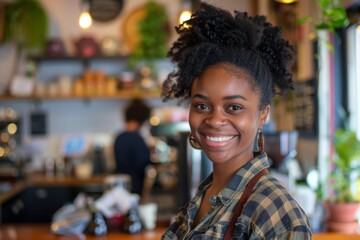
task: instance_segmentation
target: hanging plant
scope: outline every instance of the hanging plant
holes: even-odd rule
[[[311,17],[307,16],[298,20],[298,24],[303,24],[309,22],[314,22],[316,29],[324,29],[333,31],[338,28],[344,28],[349,24],[349,20],[345,9],[343,6],[343,0],[316,0],[317,3],[320,9],[320,19],[315,19]]]
[[[15,42],[20,49],[25,49],[32,50],[36,49],[43,50],[45,43],[47,39],[48,29],[48,18],[47,14],[45,10],[38,0],[16,0],[6,6],[5,15],[5,24],[4,35],[5,41],[11,42]]]
[[[321,16],[320,20],[316,26],[319,29],[323,29],[334,30],[337,28],[342,28],[346,27],[349,23],[349,20],[346,11],[343,6],[343,1],[341,0],[317,0],[321,10]]]
[[[343,4],[343,0],[316,0],[317,4],[320,9],[320,15],[319,19],[315,19],[309,16],[302,18],[297,20],[297,24],[301,25],[305,23],[314,23],[316,30],[324,30],[333,31],[336,29],[343,28],[347,27],[349,23],[349,19],[346,11]],[[333,46],[330,42],[326,41],[324,42],[330,50],[333,51]]]
[[[15,53],[14,62],[10,69],[9,68],[11,81],[8,87],[9,94],[19,94],[16,86],[26,84],[33,87],[35,70],[34,63],[26,57],[31,53],[39,53],[43,51],[46,43],[48,30],[48,17],[45,10],[38,0],[15,0],[7,4],[5,8],[4,37],[4,41],[7,42],[15,43]]]
[[[137,62],[142,60],[150,62],[155,59],[163,58],[166,57],[167,51],[167,44],[169,33],[169,22],[167,13],[164,5],[157,3],[153,1],[149,1],[144,5],[146,13],[144,18],[139,22],[139,43],[131,55],[131,59],[134,65]]]

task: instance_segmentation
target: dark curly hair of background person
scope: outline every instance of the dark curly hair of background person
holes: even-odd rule
[[[132,121],[132,120],[137,122],[141,125],[149,118],[151,113],[151,109],[143,100],[138,98],[135,98],[131,100],[131,102],[126,106],[125,113],[125,121],[127,122]]]
[[[168,76],[163,84],[162,93],[163,100],[166,101],[172,98],[182,98],[187,99],[190,97],[192,84],[196,77],[200,75],[208,66],[220,63],[229,63],[241,68],[246,69],[255,80],[251,83],[254,90],[260,89],[261,93],[260,109],[268,105],[275,94],[285,95],[289,89],[293,89],[292,75],[289,69],[295,57],[295,50],[282,36],[281,28],[274,26],[266,21],[266,17],[262,16],[257,16],[251,17],[245,12],[241,12],[235,11],[234,16],[228,11],[223,10],[205,3],[201,3],[199,10],[192,15],[191,19],[176,27],[176,31],[180,36],[169,51],[168,55],[176,67]]]

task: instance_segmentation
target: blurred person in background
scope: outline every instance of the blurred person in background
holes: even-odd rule
[[[125,129],[116,136],[114,143],[115,171],[114,169],[114,174],[128,174],[131,178],[131,192],[141,195],[142,193],[146,167],[150,162],[150,150],[143,136],[141,135],[140,130],[143,125],[148,119],[151,113],[151,108],[140,99],[133,99],[125,109],[124,113],[125,121]]]

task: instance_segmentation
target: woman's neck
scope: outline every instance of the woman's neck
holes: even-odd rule
[[[211,187],[212,194],[210,195],[218,195],[223,188],[227,185],[233,175],[234,175],[235,171],[234,172],[230,172],[228,169],[226,172],[222,171],[219,167],[215,167],[214,165],[213,174],[213,179]]]
[[[253,158],[253,156],[249,157],[250,156],[243,158],[243,160],[238,159],[234,161],[232,161],[227,164],[219,164],[213,165],[213,174],[212,191],[216,194],[218,194],[228,183],[232,177],[236,174],[238,170],[242,167],[249,161]]]

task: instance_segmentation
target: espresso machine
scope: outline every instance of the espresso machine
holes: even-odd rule
[[[188,122],[179,122],[175,123],[168,123],[153,127],[152,126],[151,132],[152,136],[158,137],[163,139],[170,145],[176,147],[176,170],[177,174],[176,185],[174,186],[176,197],[176,202],[177,208],[185,205],[195,193],[200,182],[206,178],[212,171],[212,165],[210,161],[201,150],[197,150],[191,147],[188,140],[190,130]]]
[[[296,130],[292,131],[264,132],[263,131],[264,141],[264,149],[268,156],[270,167],[270,174],[275,177],[279,180],[292,192],[296,187],[296,181],[303,179],[303,173],[299,162],[296,158],[297,156],[297,152],[298,132]]]
[[[295,131],[289,131],[267,132],[263,132],[264,140],[264,149],[268,156],[269,162],[271,168],[282,173],[287,174],[288,172],[287,165],[289,161],[293,159],[297,156],[297,152],[298,132],[294,130]]]

